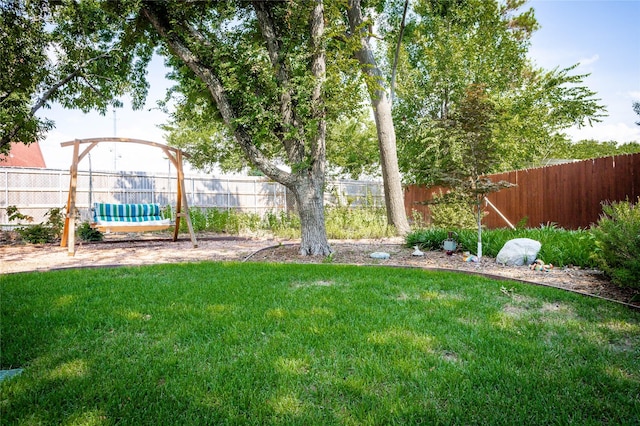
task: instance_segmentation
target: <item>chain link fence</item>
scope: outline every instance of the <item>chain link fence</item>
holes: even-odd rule
[[[287,188],[280,184],[261,177],[216,177],[205,175],[185,175],[185,190],[190,208],[213,208],[251,212],[261,215],[270,212],[277,213],[291,208],[292,198]],[[90,208],[95,202],[118,203],[157,203],[163,206],[171,206],[174,212],[177,198],[177,177],[166,174],[135,172],[102,172],[78,171],[76,204],[82,220],[88,220],[92,214]],[[32,217],[35,224],[46,220],[45,214],[52,208],[64,208],[67,203],[69,187],[69,171],[48,169],[0,167],[0,227],[7,229],[20,224],[15,221],[10,222],[6,208],[15,205],[21,213]],[[339,180],[327,182],[325,193],[325,205],[347,205],[351,207],[384,207],[383,183],[371,181]]]

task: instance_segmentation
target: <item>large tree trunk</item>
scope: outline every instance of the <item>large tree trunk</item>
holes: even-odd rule
[[[348,18],[352,36],[360,37],[360,48],[354,54],[361,64],[363,73],[367,75],[367,83],[371,99],[374,116],[376,122],[383,179],[388,222],[395,227],[398,234],[403,235],[409,232],[410,228],[408,222],[404,205],[404,195],[401,182],[397,156],[397,151],[395,130],[391,113],[391,104],[384,88],[384,80],[375,60],[373,53],[368,41],[368,34],[364,24],[359,0],[349,0]]]
[[[298,181],[297,184],[290,188],[295,196],[301,223],[301,238],[300,255],[315,255],[328,256],[333,251],[330,247],[326,235],[323,196],[324,195],[323,182],[320,180],[309,178],[303,178]]]
[[[391,112],[391,105],[388,99],[384,93],[380,98],[376,98],[372,97],[372,103],[378,138],[387,213],[387,217],[390,224],[395,226],[396,230],[399,235],[404,235],[408,233],[410,229],[407,218],[404,203],[404,197],[398,164],[396,138]]]

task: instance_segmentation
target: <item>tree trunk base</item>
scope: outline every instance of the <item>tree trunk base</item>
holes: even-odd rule
[[[327,244],[306,244],[300,246],[300,252],[299,250],[300,255],[305,256],[321,256],[325,257],[331,255],[335,251]]]
[[[298,181],[296,186],[292,188],[296,198],[296,204],[300,218],[301,226],[301,237],[300,254],[304,256],[329,256],[333,251],[328,242],[326,234],[325,223],[323,200],[323,180],[302,179]]]

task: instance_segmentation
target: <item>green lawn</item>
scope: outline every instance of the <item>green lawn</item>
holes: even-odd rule
[[[558,290],[456,274],[380,267],[215,263],[126,268],[73,270],[0,276],[1,368],[25,368],[23,373],[0,384],[0,421],[4,424],[126,425],[245,424],[319,425],[334,424],[638,424],[640,420],[640,314],[615,304]]]

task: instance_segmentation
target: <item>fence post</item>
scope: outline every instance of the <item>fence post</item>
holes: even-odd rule
[[[8,189],[9,183],[8,172],[9,171],[5,170],[5,207],[8,207],[9,203],[9,193]]]
[[[257,205],[258,201],[257,196],[257,178],[254,178],[253,182],[253,186],[254,204],[254,213],[257,213]]]

